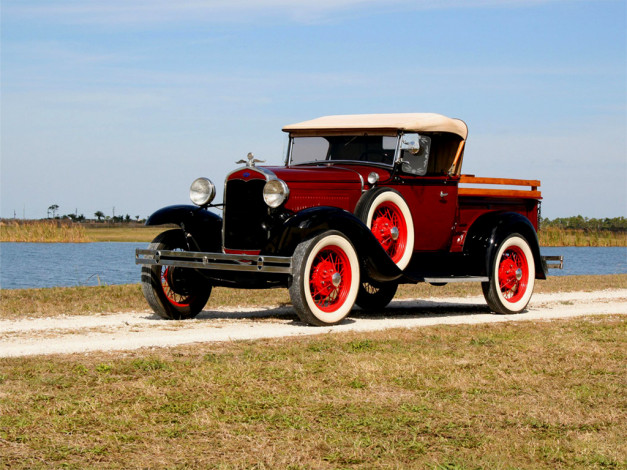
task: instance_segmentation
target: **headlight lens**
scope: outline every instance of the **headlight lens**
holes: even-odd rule
[[[263,197],[265,202],[269,207],[273,208],[277,208],[286,201],[289,195],[289,189],[287,185],[284,181],[280,180],[269,180],[265,185],[263,191]]]
[[[190,198],[193,203],[199,206],[203,206],[211,203],[215,196],[216,192],[215,185],[207,178],[201,177],[193,181],[190,188]]]

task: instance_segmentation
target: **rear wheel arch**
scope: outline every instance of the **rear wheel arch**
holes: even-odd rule
[[[498,248],[503,241],[512,234],[517,233],[527,241],[533,257],[535,274],[535,279],[546,279],[546,273],[540,251],[540,247],[536,231],[529,219],[518,213],[511,212],[503,213],[488,213],[478,218],[472,225],[468,231],[464,245],[464,253],[472,260],[476,275],[488,275]]]

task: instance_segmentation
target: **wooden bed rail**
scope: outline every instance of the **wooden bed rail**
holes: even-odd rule
[[[532,198],[536,199],[541,198],[541,191],[537,190],[541,184],[539,180],[529,180],[498,178],[492,178],[476,177],[473,175],[461,175],[459,182],[461,184],[503,185],[514,186],[529,186],[529,190],[498,189],[484,188],[474,188],[460,187],[457,193],[461,196],[489,196],[521,198]]]

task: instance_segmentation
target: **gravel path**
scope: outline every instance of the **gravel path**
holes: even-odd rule
[[[396,300],[380,314],[366,314],[357,309],[342,324],[331,327],[313,327],[302,324],[289,307],[241,308],[206,310],[193,320],[181,321],[165,321],[148,311],[124,313],[105,313],[88,316],[62,316],[40,319],[0,320],[0,357],[9,357],[48,354],[80,353],[94,351],[128,350],[149,347],[167,347],[198,342],[212,342],[320,334],[334,332],[380,330],[390,328],[408,328],[445,324],[474,324],[495,322],[556,319],[588,315],[627,314],[627,289],[549,294],[534,294],[527,312],[516,315],[496,315],[488,312],[483,297],[449,298],[431,298],[423,300]]]

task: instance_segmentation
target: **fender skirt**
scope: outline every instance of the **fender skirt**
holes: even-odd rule
[[[264,251],[284,256],[291,256],[299,243],[328,230],[336,230],[342,233],[355,246],[362,268],[370,279],[381,282],[398,280],[403,274],[381,246],[367,226],[350,212],[337,208],[324,206],[303,210],[288,218],[278,230],[274,231]]]
[[[518,233],[526,239],[533,254],[536,271],[535,275],[536,279],[546,279],[547,264],[542,257],[536,231],[529,219],[518,213],[510,212],[506,213],[491,213],[479,218],[469,230],[464,247],[465,253],[477,259],[476,266],[481,266],[482,271],[479,275],[488,275],[495,255],[501,242],[512,233]]]
[[[197,251],[221,251],[222,225],[222,218],[219,216],[201,207],[189,205],[173,205],[158,210],[151,215],[147,220],[145,225],[150,226],[169,224],[179,225],[183,231],[187,234],[190,244],[190,249]]]

